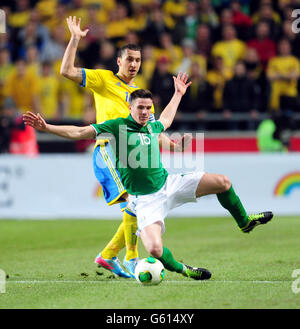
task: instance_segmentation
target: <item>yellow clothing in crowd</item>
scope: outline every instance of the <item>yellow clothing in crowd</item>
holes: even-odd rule
[[[143,89],[149,89],[150,87],[150,83],[152,79],[154,72],[154,71],[156,67],[156,63],[154,58],[146,60],[144,60],[142,62],[140,74],[137,76],[142,76],[144,81],[145,81],[146,87],[147,88],[143,88],[141,84],[135,80],[138,86]]]
[[[31,73],[27,71],[25,72],[24,76],[19,76],[15,70],[9,76],[5,84],[4,89],[4,95],[8,97],[12,97],[16,104],[19,109],[24,112],[29,111],[27,110],[34,111],[34,99],[38,94],[38,84],[37,77]]]
[[[246,51],[246,46],[244,42],[238,39],[233,39],[235,40],[226,41],[222,41],[216,42],[212,49],[212,56],[215,57],[221,56],[223,58],[224,66],[229,69],[233,70],[234,66],[239,59],[243,59],[245,55]]]
[[[124,18],[124,19],[112,21],[107,23],[106,28],[107,26],[106,33],[107,31],[107,36],[108,38],[125,37],[128,33],[130,29],[130,23],[131,23],[129,18]]]
[[[14,68],[12,64],[7,64],[7,65],[0,67],[0,107],[4,99],[5,95],[4,96],[5,90],[5,86],[7,79],[11,73],[12,73]]]
[[[183,16],[186,14],[186,9],[187,1],[185,0],[179,1],[177,2],[168,0],[164,3],[163,10],[165,13],[169,15],[178,17]]]
[[[299,60],[294,56],[290,55],[285,57],[277,56],[271,59],[268,64],[267,70],[267,74],[269,78],[273,75],[277,75],[279,74],[283,76],[283,77],[293,73],[297,74],[299,78],[300,71]],[[287,80],[283,79],[274,79],[271,83],[271,89],[270,108],[274,110],[279,108],[280,104],[280,96],[296,97],[298,92],[297,89],[297,79],[291,79]]]
[[[71,80],[64,78],[63,78],[61,82],[61,91],[65,101],[66,111],[65,116],[69,118],[76,119],[81,119],[83,118],[85,105],[84,101],[86,90],[79,85],[75,83]]]
[[[8,18],[8,23],[11,27],[16,28],[21,28],[25,26],[28,22],[30,17],[30,11],[28,10],[29,11],[25,11],[19,12],[11,13]]]
[[[209,70],[206,78],[209,83],[214,87],[214,92],[213,96],[214,100],[214,108],[217,109],[221,109],[223,105],[223,93],[226,81],[231,79],[233,75],[231,70],[225,69],[224,68],[223,72],[220,72],[216,70]]]
[[[170,62],[170,72],[175,73],[176,71],[176,69],[180,64],[183,57],[183,52],[180,46],[173,45],[170,49],[155,48],[154,51],[154,56],[156,60],[157,60],[162,57],[166,57]]]
[[[48,119],[54,119],[56,118],[58,113],[57,113],[59,101],[59,97],[60,85],[59,81],[55,75],[50,75],[48,76],[42,76],[38,78],[38,82],[39,90],[38,94],[39,96],[41,111],[45,118]]]

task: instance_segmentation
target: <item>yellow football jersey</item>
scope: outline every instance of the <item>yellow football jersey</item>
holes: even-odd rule
[[[298,80],[296,79],[287,80],[281,79],[276,79],[271,82],[271,88],[270,107],[273,109],[278,109],[280,105],[280,96],[285,96],[296,97],[298,93]],[[279,74],[283,76],[288,75],[293,72],[299,74],[300,72],[300,64],[298,59],[294,56],[290,55],[291,56],[282,57],[278,56],[274,57],[269,61],[267,71],[267,75],[271,76],[275,74]]]
[[[89,89],[93,92],[94,96],[96,111],[96,119],[98,124],[108,120],[114,119],[122,117],[123,118],[127,117],[130,113],[129,108],[130,94],[140,88],[135,85],[129,85],[116,74],[109,70],[98,69],[94,70],[88,69],[83,69],[83,86]],[[152,105],[152,113],[154,113],[154,108]]]

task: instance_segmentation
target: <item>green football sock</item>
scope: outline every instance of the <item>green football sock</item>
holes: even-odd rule
[[[239,227],[241,228],[246,226],[248,222],[248,217],[242,203],[237,195],[234,190],[232,186],[231,186],[229,190],[225,192],[217,194],[217,197],[220,203],[223,207],[229,211],[236,221]]]
[[[163,248],[163,253],[161,257],[159,259],[167,270],[174,272],[174,271],[178,273],[183,273],[183,268],[184,270],[183,264],[180,263],[175,260],[171,252],[168,248],[164,247]]]

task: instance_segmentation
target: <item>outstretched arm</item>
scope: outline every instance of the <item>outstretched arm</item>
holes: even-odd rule
[[[184,152],[190,145],[192,141],[192,135],[188,134],[184,134],[177,142],[172,141],[166,134],[162,133],[159,136],[159,145],[165,150],[167,150],[173,152]]]
[[[183,73],[183,75],[180,71],[177,77],[173,77],[175,90],[174,94],[168,105],[166,107],[162,112],[160,116],[159,120],[164,126],[166,131],[171,125],[174,119],[178,107],[182,97],[185,93],[187,89],[191,84],[192,82],[187,83],[188,77],[187,73]]]
[[[88,31],[88,29],[81,31],[80,24],[81,20],[79,17],[78,22],[76,16],[70,16],[66,19],[67,21],[68,27],[71,33],[71,37],[68,45],[64,54],[62,61],[60,73],[65,77],[81,84],[83,82],[82,69],[74,67],[75,60],[77,48],[81,37],[85,37]]]
[[[48,124],[42,117],[39,113],[37,114],[27,111],[23,116],[24,123],[40,131],[49,133],[57,135],[66,138],[74,140],[91,139],[95,139],[96,133],[93,127],[91,126],[80,127],[74,126],[68,125],[70,126],[60,126]]]

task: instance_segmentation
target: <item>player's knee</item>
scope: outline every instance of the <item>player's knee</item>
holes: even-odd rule
[[[224,175],[219,175],[219,182],[220,190],[221,188],[222,192],[224,192],[228,190],[229,190],[229,189],[231,185],[231,183],[228,177]]]
[[[157,244],[155,243],[150,246],[149,245],[148,251],[151,255],[152,256],[156,258],[160,258],[162,256],[163,250],[162,246],[161,244]]]

